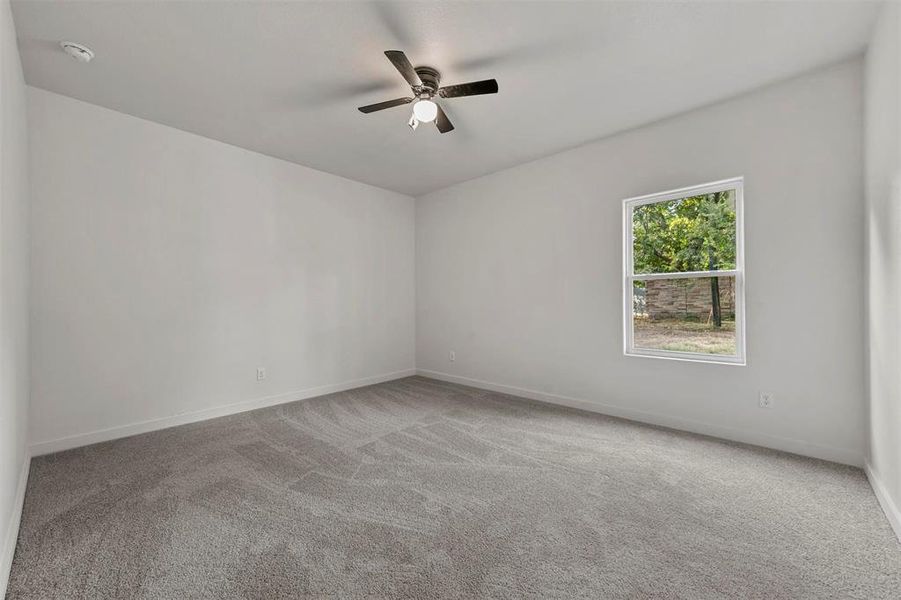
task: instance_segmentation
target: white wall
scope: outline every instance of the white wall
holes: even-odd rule
[[[901,298],[901,7],[895,3],[888,3],[880,16],[866,59],[866,187],[868,232],[867,265],[868,269],[869,411],[870,438],[868,464],[877,491],[901,538],[901,428]]]
[[[9,3],[4,0],[0,4],[0,597],[4,596],[17,532],[27,463],[28,363],[28,254],[27,238],[29,206],[28,201],[27,138],[25,88]]]
[[[531,396],[591,407],[606,412],[861,465],[865,445],[863,309],[862,61],[852,60],[741,97],[427,195],[417,202],[417,368],[426,373],[517,388]],[[746,368],[622,356],[622,199],[737,176],[745,176],[748,360]],[[758,390],[774,392],[776,409],[758,409]],[[456,351],[456,362],[449,362],[448,351]],[[602,110],[603,97],[591,100]]]
[[[393,376],[414,368],[414,199],[344,179],[34,88],[28,88],[33,209],[32,250],[32,437],[41,452],[154,427],[128,425],[198,411],[202,417],[214,416],[223,405],[273,396],[288,400],[350,382]],[[256,382],[256,367],[267,368],[267,380]],[[301,143],[328,144],[327,140],[297,140]],[[74,435],[77,439],[47,444]]]

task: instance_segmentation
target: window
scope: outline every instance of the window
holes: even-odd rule
[[[626,354],[745,365],[744,304],[744,274],[742,232],[743,178],[728,180],[625,200],[624,206],[624,333]]]

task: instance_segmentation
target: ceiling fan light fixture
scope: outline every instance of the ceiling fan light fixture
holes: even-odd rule
[[[432,101],[427,99],[423,99],[416,102],[413,107],[413,116],[420,122],[425,122],[425,123],[434,121],[438,113],[438,106]]]

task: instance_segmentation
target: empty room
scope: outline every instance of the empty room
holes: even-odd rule
[[[854,0],[518,1],[0,0],[0,600],[558,599],[901,599],[901,2]]]

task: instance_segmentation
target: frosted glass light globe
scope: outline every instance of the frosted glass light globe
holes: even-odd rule
[[[437,116],[438,106],[430,100],[418,100],[413,107],[413,113],[417,120],[421,122],[432,122]]]

